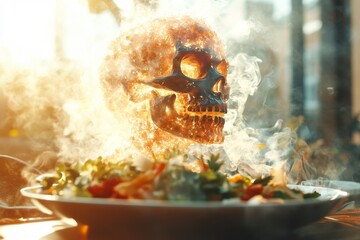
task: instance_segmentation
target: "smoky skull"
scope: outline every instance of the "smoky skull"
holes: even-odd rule
[[[153,121],[159,128],[178,136],[194,140],[201,143],[219,143],[223,141],[223,135],[222,130],[225,122],[224,115],[227,111],[226,101],[228,97],[228,88],[226,82],[227,62],[223,59],[218,59],[212,55],[210,49],[185,48],[179,43],[173,60],[172,73],[167,76],[153,79],[148,83],[154,87],[174,91],[174,93],[164,96],[155,93],[150,103],[151,107],[151,116]],[[178,102],[178,107],[175,106]]]
[[[113,42],[110,52],[106,58],[102,67],[102,80],[107,100],[113,111],[121,112],[122,106],[132,104],[147,104],[147,107],[142,107],[136,114],[138,118],[142,116],[144,122],[138,119],[137,126],[143,131],[154,132],[159,135],[162,131],[174,136],[200,143],[222,143],[224,139],[223,129],[225,121],[224,116],[227,111],[226,102],[229,96],[229,88],[226,80],[228,65],[221,42],[215,33],[204,22],[188,17],[176,17],[155,19],[122,35]],[[118,89],[123,90],[129,101],[125,104],[121,99],[125,96],[120,95]],[[152,126],[146,121],[151,121],[156,127]]]

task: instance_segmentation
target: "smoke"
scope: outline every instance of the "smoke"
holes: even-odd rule
[[[85,60],[81,57],[79,61],[56,61],[48,63],[36,63],[26,68],[18,69],[14,68],[6,71],[1,77],[2,90],[7,99],[8,105],[14,115],[15,126],[22,136],[29,139],[34,143],[40,154],[38,158],[38,166],[43,166],[50,156],[66,161],[73,161],[79,159],[94,158],[100,155],[106,155],[110,154],[120,147],[128,142],[128,130],[125,120],[123,125],[118,123],[105,105],[98,79],[97,65],[100,60],[96,59]],[[234,6],[223,1],[208,2],[198,1],[193,2],[177,1],[178,8],[169,7],[169,1],[160,1],[156,13],[142,5],[135,6],[131,16],[123,19],[122,29],[153,17],[180,14],[187,14],[207,20],[216,29],[221,29],[221,25],[226,24],[230,26],[232,14],[223,15],[224,11]],[[235,108],[230,110],[235,118],[228,121],[234,123],[230,130],[233,141],[245,142],[240,137],[239,141],[234,137],[241,127],[243,109],[248,95],[252,95],[260,81],[256,58],[239,54],[233,58],[230,64],[233,69],[228,77],[233,90],[233,96],[231,100]],[[249,28],[245,28],[245,33],[249,34]],[[243,153],[250,156],[254,153]],[[204,11],[197,11],[200,7]],[[123,106],[117,106],[120,110]]]
[[[88,54],[75,60],[60,60],[36,62],[26,67],[17,65],[16,58],[13,63],[10,58],[0,58],[0,92],[5,96],[6,104],[10,110],[10,117],[20,137],[31,141],[38,154],[34,161],[35,167],[45,170],[51,167],[54,159],[62,161],[75,161],[109,155],[120,149],[128,149],[130,131],[126,122],[120,124],[107,107],[100,86],[98,69],[101,56],[105,56],[105,52],[98,50],[95,55]],[[284,127],[282,120],[275,121],[272,127],[257,129],[247,127],[243,117],[244,108],[249,96],[255,93],[261,81],[259,66],[262,60],[255,56],[239,53],[229,59],[230,67],[228,78],[232,90],[225,127],[226,137],[223,146],[192,146],[191,151],[205,150],[223,152],[228,160],[225,165],[227,172],[238,172],[253,176],[268,174],[272,167],[280,165],[290,173],[297,166],[304,172],[311,170],[302,153],[296,152],[297,136],[294,128]],[[248,40],[252,32],[262,30],[258,22],[245,19],[245,1],[227,1],[223,0],[213,1],[175,1],[159,0],[156,8],[150,8],[145,4],[134,5],[128,8],[119,1],[118,5],[124,14],[120,27],[108,27],[111,32],[123,30],[143,21],[160,16],[168,16],[184,14],[203,19],[217,32],[224,42]],[[96,49],[105,49],[113,33],[105,32],[106,38],[96,42],[97,37],[92,43],[102,45]],[[95,46],[89,45],[88,35],[78,35],[76,43],[82,43],[91,49]],[[98,22],[103,32],[107,26],[102,22]],[[305,174],[304,179],[314,175]],[[95,24],[93,20],[87,26]],[[126,107],[119,104],[118,108]],[[77,48],[71,48],[74,52]]]
[[[13,115],[14,126],[19,133],[21,138],[28,139],[33,143],[33,147],[41,154],[39,163],[40,167],[46,159],[42,159],[43,155],[49,156],[56,155],[58,159],[67,160],[93,158],[114,151],[115,147],[126,142],[126,126],[119,125],[111,113],[105,106],[97,78],[93,71],[89,72],[73,63],[56,62],[52,63],[33,64],[29,69],[12,69],[2,74],[2,84],[1,89],[7,100],[7,104]]]

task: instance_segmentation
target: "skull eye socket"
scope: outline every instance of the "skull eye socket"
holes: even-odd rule
[[[181,72],[187,77],[194,79],[201,79],[207,76],[206,68],[207,62],[209,61],[205,55],[201,54],[186,54],[182,59],[180,65]]]
[[[218,72],[219,73],[223,76],[226,77],[228,68],[228,65],[226,61],[221,61],[216,67],[216,69]]]

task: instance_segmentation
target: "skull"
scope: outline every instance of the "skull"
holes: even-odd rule
[[[124,33],[113,42],[102,66],[101,73],[101,79],[106,99],[112,111],[122,118],[126,115],[132,120],[128,121],[132,127],[134,138],[141,139],[149,144],[168,143],[174,144],[173,139],[188,142],[209,143],[222,143],[224,139],[223,129],[225,121],[223,116],[227,111],[226,102],[229,96],[229,89],[226,78],[228,65],[221,42],[215,33],[203,22],[188,17],[157,18]]]

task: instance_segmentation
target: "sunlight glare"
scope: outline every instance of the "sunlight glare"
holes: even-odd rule
[[[34,0],[30,1],[24,0],[16,0],[8,1],[2,0],[0,3],[1,12],[0,17],[0,27],[1,31],[0,44],[0,49],[6,49],[6,53],[8,54],[18,61],[25,63],[35,60],[43,60],[51,58],[54,54],[55,36],[55,30],[54,26],[55,22],[55,10],[54,6],[55,0]]]

